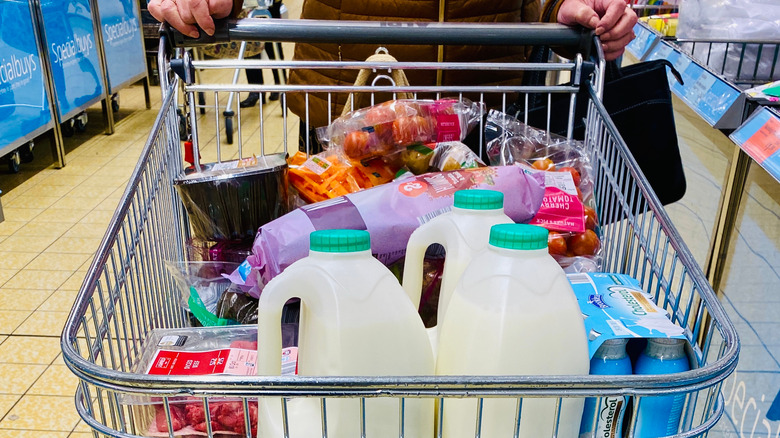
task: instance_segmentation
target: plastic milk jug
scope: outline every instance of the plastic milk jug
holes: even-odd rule
[[[440,328],[436,374],[441,375],[585,375],[589,373],[589,355],[583,316],[566,275],[547,251],[547,229],[530,225],[503,224],[492,226],[488,248],[473,259],[464,272],[454,291]],[[535,438],[552,436],[555,419],[555,398],[523,398],[518,437]],[[514,436],[518,404],[516,399],[485,398],[482,411],[481,436],[485,438]],[[443,437],[450,438],[475,436],[477,408],[476,400],[450,399],[444,401],[443,418]],[[585,399],[567,398],[562,401],[557,438],[577,438]]]
[[[434,371],[433,354],[422,322],[416,309],[393,274],[371,255],[369,232],[355,230],[324,230],[311,233],[309,256],[292,264],[266,285],[259,299],[258,314],[258,374],[280,376],[279,352],[282,348],[280,321],[283,306],[291,297],[301,298],[301,311],[298,349],[298,376],[393,376],[432,375]],[[326,422],[322,422],[322,407],[320,398],[289,398],[287,402],[289,436],[295,438],[324,436],[321,425],[327,423],[327,436],[340,437],[361,436],[361,412],[360,399],[326,398]],[[365,434],[371,437],[400,437],[399,400],[391,398],[365,398]],[[433,400],[408,398],[404,405],[404,436],[427,437],[433,434]],[[259,436],[283,436],[281,398],[259,398]]]
[[[438,305],[437,316],[438,324],[442,321],[453,291],[463,272],[473,256],[487,247],[491,226],[498,224],[510,224],[514,222],[504,213],[503,206],[504,196],[501,192],[489,190],[474,189],[455,192],[453,209],[449,212],[439,215],[413,232],[408,242],[404,267],[403,286],[413,303],[419,304],[421,297],[423,270],[423,262],[426,250],[431,244],[441,244],[446,252]],[[436,328],[431,328],[429,334],[434,350],[436,349]]]
[[[641,399],[637,414],[636,429],[635,434],[636,438],[652,438],[673,435],[677,433],[686,396],[683,392],[683,394],[655,397],[645,397]],[[690,367],[688,358],[685,352],[685,339],[649,338],[644,352],[638,357],[634,367],[634,374],[646,375],[651,374],[668,374],[689,371]]]

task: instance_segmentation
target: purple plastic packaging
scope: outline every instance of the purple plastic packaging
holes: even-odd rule
[[[504,205],[505,213],[517,223],[526,223],[534,217],[541,204],[545,188],[543,175],[530,173],[518,166],[499,166],[431,173],[405,178],[380,186],[299,208],[260,227],[252,247],[252,253],[242,265],[227,277],[251,295],[257,297],[265,284],[294,262],[309,255],[309,233],[324,229],[354,229],[367,230],[371,235],[372,254],[387,266],[404,256],[409,237],[417,227],[452,208],[455,191],[466,189],[487,189],[501,191],[505,196]]]

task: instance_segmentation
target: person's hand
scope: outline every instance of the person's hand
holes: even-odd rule
[[[626,46],[634,37],[633,28],[637,21],[637,17],[633,10],[626,4],[625,0],[565,0],[560,8],[557,21],[562,24],[572,25],[577,24],[595,30],[596,35],[600,37],[605,54],[606,60],[614,60],[623,54]]]
[[[149,0],[148,9],[152,16],[159,21],[166,22],[179,31],[193,38],[197,38],[199,34],[195,23],[209,35],[213,35],[215,30],[213,18],[225,18],[231,13],[233,6],[233,0]]]

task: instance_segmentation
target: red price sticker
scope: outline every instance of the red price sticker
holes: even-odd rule
[[[766,159],[780,150],[780,120],[771,116],[752,136],[745,141],[742,147],[745,152],[760,163],[766,160]]]

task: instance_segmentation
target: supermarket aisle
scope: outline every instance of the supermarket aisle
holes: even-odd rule
[[[738,228],[729,250],[728,267],[723,280],[721,301],[739,333],[742,347],[738,369],[723,385],[726,413],[710,436],[720,438],[743,437],[776,437],[780,432],[780,339],[777,335],[780,331],[780,295],[780,184],[757,165],[752,165],[748,185],[739,217]],[[688,184],[688,192],[682,201],[666,208],[699,263],[704,264],[720,194],[720,189],[734,146],[725,136],[709,127],[681,101],[677,100],[675,105],[678,128]]]

